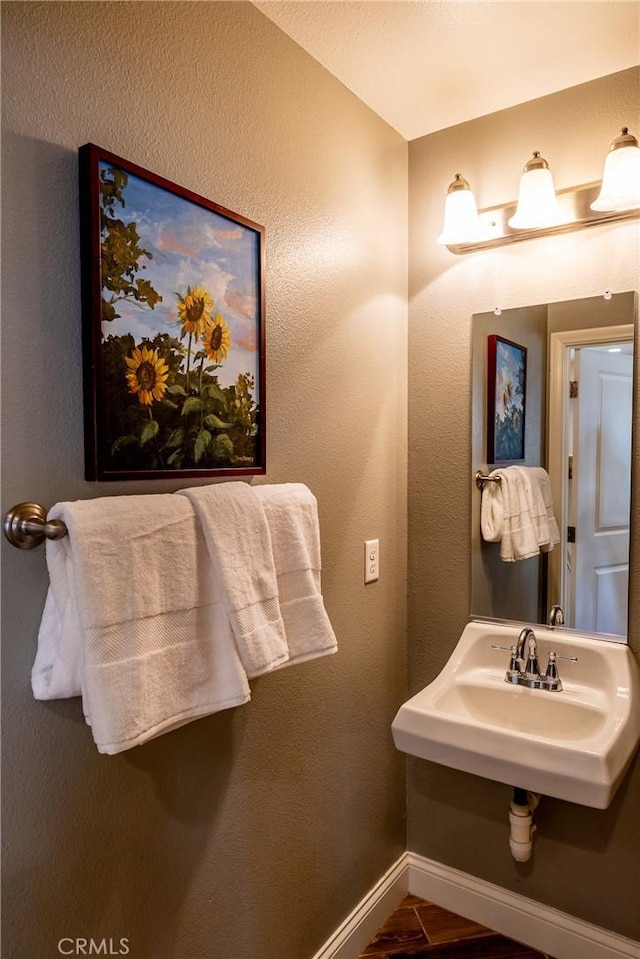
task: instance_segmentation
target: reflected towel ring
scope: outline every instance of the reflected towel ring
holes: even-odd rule
[[[497,476],[483,474],[481,470],[478,470],[475,475],[475,482],[478,489],[482,490],[485,482],[492,482],[501,483],[501,475],[495,475]]]

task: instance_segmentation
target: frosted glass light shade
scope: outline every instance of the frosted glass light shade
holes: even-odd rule
[[[468,183],[460,174],[456,174],[454,180],[449,186],[445,204],[445,209],[443,229],[436,242],[442,245],[453,245],[468,242],[476,239],[479,233],[479,225],[477,207],[474,195]]]
[[[590,208],[598,212],[621,211],[640,207],[640,150],[637,139],[628,133],[628,129],[623,127],[620,135],[612,141],[609,152],[605,160],[602,184],[599,195]]]
[[[532,229],[548,227],[562,223],[566,218],[557,202],[552,175],[546,160],[540,156],[539,152],[535,152],[532,159],[526,164],[521,178],[516,212],[507,222],[512,229]]]

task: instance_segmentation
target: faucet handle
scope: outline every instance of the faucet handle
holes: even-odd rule
[[[544,679],[545,684],[547,688],[559,691],[563,688],[558,673],[556,663],[557,655],[552,649],[549,653],[549,657]]]
[[[520,661],[517,654],[517,647],[515,644],[510,647],[510,660],[505,679],[510,682],[518,681],[520,674]]]
[[[543,681],[544,688],[555,691],[562,691],[562,684],[557,669],[556,660],[560,659],[566,661],[575,662],[579,661],[577,657],[558,656],[555,651],[550,649],[548,663]]]
[[[517,653],[517,647],[515,644],[509,647],[496,644],[491,644],[491,649],[498,649],[510,652],[510,658],[509,665],[506,671],[505,681],[516,684],[518,682],[520,675],[520,662]]]

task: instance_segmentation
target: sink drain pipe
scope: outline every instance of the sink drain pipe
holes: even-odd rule
[[[533,836],[536,827],[533,823],[533,813],[540,801],[540,795],[529,792],[521,788],[515,787],[509,813],[510,830],[509,845],[513,858],[519,862],[526,862],[532,857]]]

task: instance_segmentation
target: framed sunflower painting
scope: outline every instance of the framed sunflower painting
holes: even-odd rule
[[[79,149],[83,323],[85,362],[85,440],[87,480],[112,480],[265,473],[264,227],[90,143]]]

